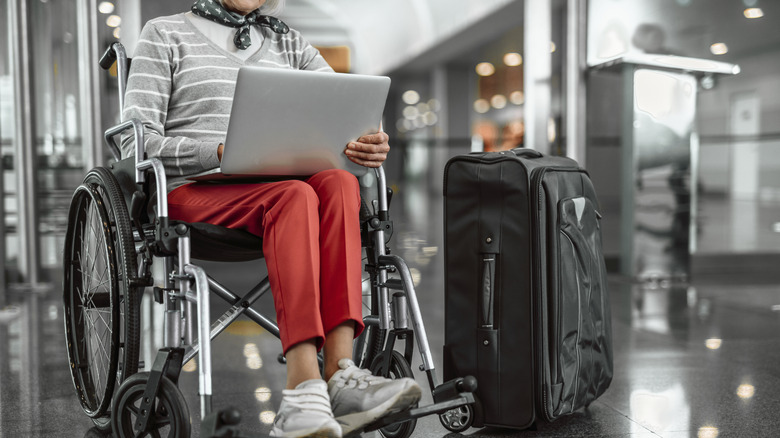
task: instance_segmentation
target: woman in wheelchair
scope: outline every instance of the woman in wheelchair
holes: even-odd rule
[[[161,158],[169,179],[169,217],[188,222],[205,222],[248,231],[262,237],[284,353],[287,360],[287,383],[271,435],[288,437],[311,436],[337,437],[352,433],[380,417],[409,408],[419,400],[422,391],[412,378],[392,379],[376,377],[352,364],[352,341],[363,328],[361,302],[361,248],[359,218],[360,193],[356,177],[343,170],[331,170],[318,173],[303,181],[296,180],[246,184],[190,183],[184,177],[218,167],[220,163],[238,68],[247,65],[318,71],[333,71],[315,48],[308,44],[299,33],[268,14],[278,12],[283,0],[198,0],[189,12],[152,20],[144,27],[133,57],[125,96],[124,119],[137,118],[145,124],[147,135],[145,148],[148,156]],[[346,145],[345,154],[354,162],[367,167],[380,167],[389,150],[387,134],[382,132],[362,137]],[[321,348],[324,356],[324,380],[320,372],[317,353]],[[127,141],[122,147],[124,156],[132,155],[135,147]]]

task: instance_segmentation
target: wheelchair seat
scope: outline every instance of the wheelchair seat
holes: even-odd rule
[[[248,261],[263,258],[262,245],[262,238],[243,230],[232,229],[208,223],[189,223],[192,243],[191,252],[192,258],[207,261],[216,261],[231,262]]]
[[[178,223],[184,223],[189,226],[192,244],[191,251],[191,257],[200,260],[208,261],[231,262],[249,261],[263,258],[262,245],[262,238],[246,231],[233,229],[208,223],[189,223],[174,221]],[[135,164],[135,159],[131,157],[110,164],[110,170],[116,179],[127,207],[128,213],[132,211],[131,203],[133,194],[139,189],[134,180]],[[146,216],[144,223],[153,223],[157,213],[153,209],[156,193],[152,179],[150,179],[145,191],[152,194],[147,203],[150,207],[144,209]]]

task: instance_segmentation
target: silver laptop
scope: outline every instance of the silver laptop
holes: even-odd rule
[[[239,70],[222,160],[221,168],[187,178],[195,181],[275,176],[308,176],[325,169],[340,168],[361,175],[367,169],[348,160],[344,154],[346,144],[365,134],[378,132],[390,82],[389,77],[279,69],[244,66]]]

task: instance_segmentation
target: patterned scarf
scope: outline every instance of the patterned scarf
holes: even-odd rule
[[[228,26],[238,28],[234,37],[234,43],[236,47],[243,50],[248,48],[251,44],[250,33],[250,27],[254,25],[267,27],[280,34],[285,34],[289,32],[289,27],[282,21],[274,17],[259,14],[259,9],[251,12],[245,16],[239,14],[225,9],[219,0],[197,0],[192,7],[192,12],[197,15],[212,21]]]

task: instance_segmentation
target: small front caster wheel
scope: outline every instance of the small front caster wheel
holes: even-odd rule
[[[474,420],[474,410],[473,406],[469,404],[442,413],[439,417],[441,424],[447,429],[452,432],[460,433],[470,428]]]
[[[189,437],[191,428],[189,412],[184,398],[179,389],[168,379],[162,376],[157,396],[153,404],[154,411],[150,417],[148,430],[144,433],[137,429],[136,422],[140,414],[141,400],[144,394],[149,376],[148,371],[134,375],[123,382],[114,397],[111,412],[111,418],[114,435],[121,438],[139,437],[168,438],[178,438]]]
[[[384,370],[383,354],[376,356],[370,370],[374,375],[381,376],[385,376],[391,379],[395,379],[407,377],[414,378],[411,368],[402,354],[396,351],[392,351],[388,370]],[[386,426],[380,430],[381,435],[386,438],[407,438],[411,436],[416,426],[417,420],[413,419],[407,421]]]

